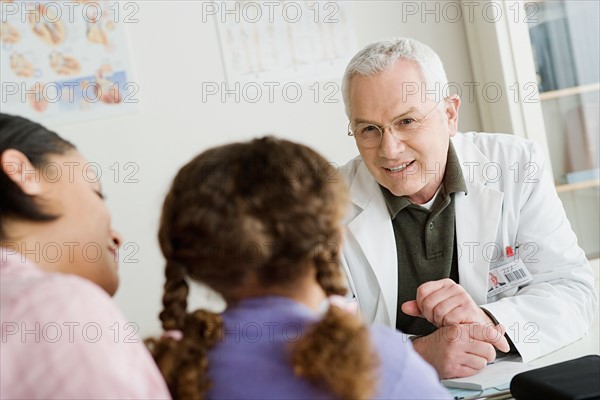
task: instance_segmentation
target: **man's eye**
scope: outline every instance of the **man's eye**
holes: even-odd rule
[[[362,134],[366,134],[368,135],[376,133],[379,133],[379,129],[375,126],[373,125],[369,125],[361,128],[360,128],[359,132]]]
[[[397,121],[396,121],[395,125],[400,126],[408,126],[413,124],[417,121],[413,118],[404,118]]]

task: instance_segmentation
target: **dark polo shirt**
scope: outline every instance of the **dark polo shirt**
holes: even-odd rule
[[[397,197],[384,187],[380,186],[391,217],[397,249],[398,269],[398,306],[396,328],[408,334],[426,335],[438,329],[424,318],[408,316],[401,311],[402,302],[416,299],[416,290],[423,283],[434,280],[449,278],[457,282],[459,281],[456,245],[454,192],[467,192],[466,186],[458,158],[450,141],[445,172],[439,192],[430,210],[413,203],[406,196]]]

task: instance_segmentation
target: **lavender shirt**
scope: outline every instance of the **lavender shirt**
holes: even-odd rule
[[[209,376],[213,383],[208,399],[334,399],[333,395],[294,375],[286,350],[288,344],[298,339],[304,329],[318,320],[318,316],[305,306],[286,298],[275,296],[247,299],[224,312],[225,338],[209,352]],[[450,399],[450,395],[440,384],[434,369],[414,351],[409,340],[399,332],[383,326],[374,326],[369,331],[380,360],[380,382],[375,398],[390,399]]]

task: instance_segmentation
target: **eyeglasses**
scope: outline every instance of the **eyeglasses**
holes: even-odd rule
[[[420,119],[409,115],[404,115],[397,118],[387,125],[381,126],[369,123],[359,123],[353,127],[350,121],[348,125],[348,136],[354,136],[359,146],[366,148],[379,147],[384,133],[387,128],[390,128],[392,134],[398,139],[404,141],[408,141],[414,138],[421,128],[423,123],[433,112],[439,104],[439,101],[425,116]]]

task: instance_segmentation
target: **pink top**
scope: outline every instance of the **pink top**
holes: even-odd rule
[[[19,254],[11,254],[0,246],[0,311],[1,331],[0,354],[0,398],[9,399],[170,399],[169,392],[152,358],[136,334],[138,329],[135,323],[127,323],[119,310],[108,295],[94,283],[74,275],[45,272]]]

